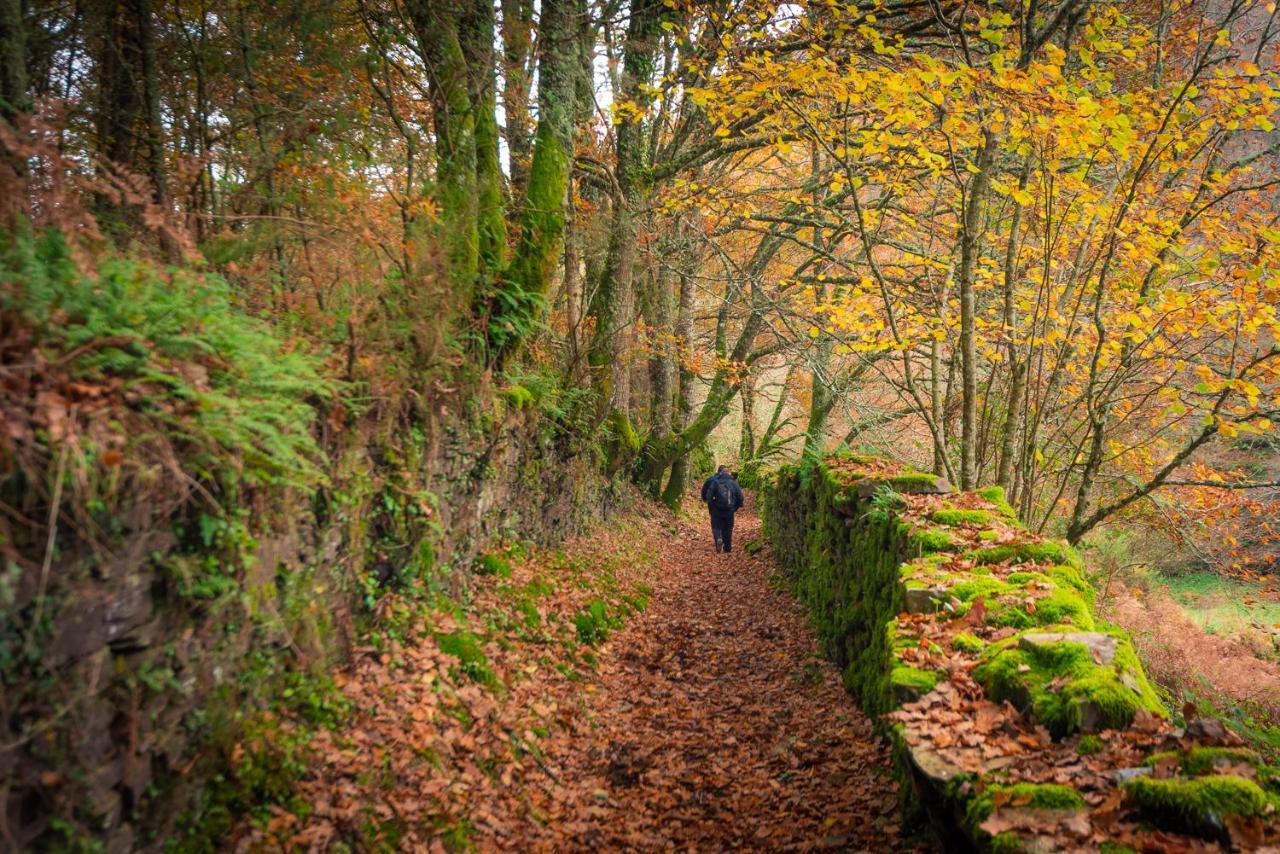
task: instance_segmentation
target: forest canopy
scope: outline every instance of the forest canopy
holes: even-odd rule
[[[1271,538],[1263,502],[1275,477],[1241,462],[1252,448],[1274,449],[1272,423],[1280,406],[1275,4],[1170,0],[1134,3],[690,2],[683,0],[437,0],[253,3],[154,2],[63,4],[7,0],[0,11],[5,217],[64,229],[82,262],[109,246],[225,277],[242,306],[276,324],[387,417],[432,405],[433,389],[474,384],[592,390],[577,415],[601,430],[604,464],[676,504],[711,443],[751,474],[779,457],[860,446],[919,460],[965,488],[997,482],[1026,519],[1077,539],[1118,516],[1167,517],[1171,502],[1209,529],[1220,523],[1260,544]]]

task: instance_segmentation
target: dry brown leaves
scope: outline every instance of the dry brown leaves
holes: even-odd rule
[[[1055,742],[1029,711],[992,703],[971,676],[979,656],[956,649],[952,639],[961,632],[977,635],[989,643],[1012,636],[1016,630],[985,626],[986,601],[978,596],[966,615],[955,619],[944,612],[900,614],[897,619],[896,635],[917,642],[899,654],[910,665],[949,674],[932,692],[890,714],[890,720],[903,725],[902,737],[926,774],[943,780],[961,774],[991,775],[1002,783],[1068,784],[1080,793],[1088,808],[1082,811],[1037,810],[996,796],[996,809],[981,827],[990,834],[1015,832],[1028,850],[1095,851],[1107,840],[1144,852],[1193,852],[1222,850],[1218,843],[1150,829],[1125,803],[1118,771],[1140,768],[1152,752],[1189,749],[1197,746],[1238,745],[1241,740],[1216,720],[1194,720],[1184,729],[1142,710],[1128,730],[1100,732],[1101,750],[1083,757],[1078,753],[1079,736]],[[1253,851],[1280,842],[1261,820],[1228,822],[1226,828],[1235,850]],[[939,496],[907,496],[906,517],[921,521],[944,502]],[[947,497],[955,506],[990,507],[975,495]],[[942,565],[949,571],[962,571],[973,564],[958,555]],[[1000,564],[989,567],[992,577],[1002,578],[1016,567]],[[1173,775],[1176,759],[1151,771],[1157,777]],[[1224,767],[1216,771],[1253,776],[1253,769]]]
[[[343,677],[343,689],[357,709],[348,727],[316,738],[313,763],[299,793],[311,809],[305,818],[281,810],[267,827],[244,826],[234,841],[239,850],[324,850],[341,841],[362,849],[378,843],[410,851],[438,851],[464,840],[482,850],[649,850],[663,848],[786,850],[901,848],[896,784],[889,774],[888,754],[842,687],[837,671],[819,656],[805,614],[790,596],[769,586],[769,558],[714,554],[708,531],[662,514],[616,523],[566,545],[566,553],[588,567],[622,555],[616,581],[623,592],[642,581],[653,587],[652,605],[596,649],[594,668],[550,629],[543,638],[491,633],[484,652],[506,687],[492,691],[458,677],[455,659],[441,652],[432,635],[380,657],[366,650]],[[545,625],[573,631],[569,619],[602,581],[588,569],[575,585],[562,578],[539,606]],[[502,607],[501,587],[526,583],[544,572],[536,559],[516,568],[511,580],[479,579],[467,614],[493,613]],[[758,522],[743,512],[737,533],[742,543],[757,534]],[[656,565],[629,558],[645,545],[658,550]],[[451,632],[454,618],[436,614],[434,632]]]

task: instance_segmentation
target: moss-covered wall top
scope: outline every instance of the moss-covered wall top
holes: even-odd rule
[[[923,809],[952,847],[985,850],[1197,850],[1207,844],[1250,850],[1280,839],[1280,774],[1216,720],[1174,721],[1147,677],[1126,633],[1094,616],[1093,594],[1081,556],[1068,546],[1024,530],[999,488],[956,494],[943,479],[883,459],[848,455],[830,458],[820,468],[783,468],[764,489],[765,529],[798,594],[809,607],[826,652],[843,668],[845,683],[897,746],[912,809]]]

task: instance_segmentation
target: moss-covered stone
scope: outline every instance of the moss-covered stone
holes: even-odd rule
[[[1147,758],[1146,764],[1153,767],[1166,760],[1177,759],[1180,770],[1189,775],[1196,776],[1206,774],[1222,766],[1246,765],[1262,771],[1270,770],[1259,754],[1253,749],[1234,747],[1198,747],[1185,751],[1170,751],[1153,754]]]
[[[1035,601],[1035,620],[1039,625],[1062,624],[1070,624],[1080,629],[1089,630],[1094,629],[1094,621],[1089,606],[1077,591],[1058,589],[1046,596]]]
[[[918,554],[959,550],[959,543],[950,532],[941,528],[926,528],[913,530],[909,540],[909,549]]]
[[[1022,709],[1030,709],[1056,738],[1079,730],[1094,731],[1106,728],[1122,728],[1131,723],[1139,707],[1158,715],[1167,714],[1146,678],[1127,638],[1116,637],[1114,658],[1106,664],[1099,664],[1086,644],[1066,641],[1025,646],[1012,639],[989,649],[974,674],[983,685],[991,699],[1000,702],[1007,700]]]
[[[934,688],[942,678],[941,674],[903,665],[893,667],[890,677],[890,684],[895,698],[900,702],[909,702],[926,694]]]
[[[997,798],[1013,807],[1028,809],[1061,810],[1078,810],[1086,807],[1083,798],[1077,790],[1068,785],[1020,783],[1011,785],[990,785],[978,796],[971,801],[966,811],[966,820],[974,830],[994,812]]]
[[[1009,562],[1014,563],[1050,563],[1066,565],[1079,571],[1083,568],[1083,561],[1078,552],[1067,545],[1051,541],[1013,544],[1004,544],[971,551],[966,556],[972,558],[978,565],[989,565]]]
[[[1223,835],[1223,820],[1228,817],[1248,818],[1262,815],[1274,801],[1255,783],[1238,776],[1216,775],[1192,779],[1156,779],[1149,777],[1138,777],[1123,784],[1127,801],[1157,826],[1209,837]]]
[[[998,512],[1007,519],[1014,520],[1019,519],[1016,510],[1008,503],[1003,487],[996,485],[978,490],[978,495],[995,506]]]
[[[908,471],[891,477],[887,481],[895,491],[906,493],[931,492],[942,493],[950,490],[944,480],[933,474],[929,473]]]
[[[945,508],[932,512],[928,518],[935,523],[949,526],[966,525],[983,525],[990,524],[994,518],[990,511],[979,509],[965,509]]]
[[[979,577],[959,582],[949,587],[948,593],[962,602],[969,602],[979,596],[989,598],[1009,592],[1016,588],[1004,581],[993,577]]]
[[[971,653],[980,653],[986,646],[986,642],[974,635],[962,632],[955,635],[951,638],[952,647],[957,651]]]

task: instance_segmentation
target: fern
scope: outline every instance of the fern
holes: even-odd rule
[[[61,233],[52,230],[36,235],[20,230],[12,235],[0,258],[0,306],[34,330],[48,359],[65,359],[71,374],[86,382],[122,381],[126,389],[145,390],[149,396],[138,407],[182,453],[184,466],[197,473],[212,473],[224,486],[284,484],[310,488],[324,482],[322,456],[311,433],[316,414],[310,401],[331,397],[337,389],[320,375],[316,356],[288,348],[266,324],[235,306],[228,283],[216,276],[183,269],[162,270],[152,263],[124,256],[102,259],[95,274],[84,275],[75,268]]]

